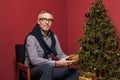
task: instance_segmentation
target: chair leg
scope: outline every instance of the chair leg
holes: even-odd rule
[[[19,80],[20,70],[19,72],[19,67],[17,67],[17,80]]]
[[[30,80],[30,68],[27,68],[27,73],[26,71],[27,75],[27,80]]]

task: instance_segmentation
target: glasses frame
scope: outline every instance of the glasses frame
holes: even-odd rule
[[[53,22],[54,20],[50,18],[46,19],[48,18],[40,18],[39,20],[43,21],[44,22]]]

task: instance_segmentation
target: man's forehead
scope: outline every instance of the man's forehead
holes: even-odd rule
[[[44,14],[40,14],[39,17],[40,18],[53,18],[53,16],[49,13],[42,13]]]

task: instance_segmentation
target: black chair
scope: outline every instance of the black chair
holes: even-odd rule
[[[23,44],[17,44],[16,46],[15,44],[16,57],[17,71],[17,80],[22,80],[20,79],[24,80],[22,79],[29,80],[30,80],[30,66],[26,66],[24,65],[25,53],[25,48]],[[23,75],[23,73],[24,73],[24,74]]]

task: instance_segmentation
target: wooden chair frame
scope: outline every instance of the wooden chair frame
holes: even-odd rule
[[[20,72],[21,70],[25,72],[26,74],[26,76],[27,80],[30,80],[30,66],[26,66],[23,62],[24,60],[21,61],[19,58],[20,58],[19,55],[20,54],[25,54],[23,53],[24,51],[24,45],[22,44],[17,44],[15,47],[16,53],[16,57],[17,71],[17,80],[21,79],[20,78]],[[25,57],[24,55],[23,57]]]

